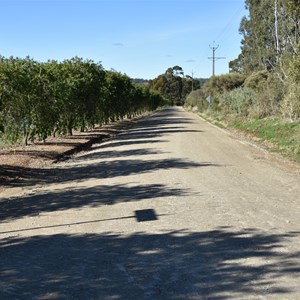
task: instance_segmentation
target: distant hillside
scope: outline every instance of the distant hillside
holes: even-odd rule
[[[143,85],[147,85],[149,80],[138,78],[135,78],[131,79],[133,83],[141,85],[145,86]]]
[[[200,86],[201,88],[204,84],[208,79],[209,78],[194,78],[194,80],[198,80],[200,84]]]
[[[208,79],[209,78],[194,78],[194,88],[198,89],[201,88]],[[149,82],[149,80],[140,78],[133,78],[131,79],[133,83],[138,84],[144,86],[148,84]]]

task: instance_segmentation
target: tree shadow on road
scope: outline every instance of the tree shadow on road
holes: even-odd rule
[[[147,139],[156,138],[161,136],[165,136],[169,134],[188,133],[201,133],[204,131],[198,130],[188,130],[180,129],[176,127],[174,127],[171,129],[166,129],[162,128],[158,129],[159,128],[154,127],[152,131],[148,130],[140,129],[142,130],[129,131],[121,135],[118,135],[118,139],[122,140],[127,139],[125,140],[135,139],[133,140],[143,139]]]
[[[100,161],[95,164],[85,164],[68,167],[68,166],[55,169],[39,168],[41,169],[23,168],[22,169],[21,175],[18,168],[17,168],[15,177],[11,180],[2,182],[3,186],[30,186],[38,184],[46,184],[70,182],[80,182],[92,179],[101,179],[140,174],[151,172],[158,170],[183,169],[209,167],[219,167],[220,165],[209,162],[197,163],[182,159],[153,159],[149,160],[135,159],[122,159],[111,161]],[[101,154],[91,154],[89,159],[101,158]],[[13,167],[6,167],[7,172],[13,175],[14,169]],[[117,151],[114,155],[112,152],[112,156],[118,156]]]
[[[179,231],[152,234],[143,232],[126,235],[112,233],[96,234],[60,234],[47,236],[15,237],[0,240],[0,299],[169,299],[223,299],[261,297],[287,297],[299,287],[299,251],[291,253],[282,252],[281,248],[289,244],[300,233],[270,234],[253,229],[237,231],[232,228],[217,228],[216,230],[200,232]],[[124,227],[128,221],[124,219]]]
[[[132,184],[130,185],[100,185],[92,187],[80,187],[69,190],[67,189],[55,191],[46,191],[42,193],[32,194],[21,196],[0,201],[0,222],[10,221],[25,217],[36,216],[43,213],[79,208],[90,207],[98,207],[106,205],[113,205],[119,203],[138,201],[152,200],[158,198],[164,198],[174,196],[183,197],[189,194],[187,190],[168,187],[162,184],[144,184],[136,185]]]
[[[145,148],[118,151],[111,149],[112,150],[102,151],[97,151],[99,147],[94,147],[93,150],[86,153],[84,153],[74,159],[75,162],[84,161],[92,159],[101,159],[122,158],[131,158],[135,156],[150,156],[154,157],[154,155],[162,154],[167,153],[162,151],[154,149],[143,149]]]

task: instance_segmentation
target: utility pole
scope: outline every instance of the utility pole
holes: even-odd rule
[[[210,60],[211,58],[213,63],[212,72],[212,76],[216,75],[215,74],[215,61],[219,59],[224,59],[227,57],[216,57],[215,54],[216,51],[219,47],[219,45],[215,46],[215,42],[213,42],[213,46],[210,45],[209,47],[211,48],[213,52],[213,56],[212,57],[208,57]]]

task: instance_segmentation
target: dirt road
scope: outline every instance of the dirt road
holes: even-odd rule
[[[80,153],[71,160],[57,164],[51,168],[41,169],[35,178],[29,178],[2,193],[0,203],[0,299],[300,299],[300,178],[299,167],[289,165],[263,150],[250,145],[207,123],[192,113],[185,112],[180,108],[171,108],[160,112],[151,117],[137,123],[131,128],[100,144],[95,144],[90,151]]]

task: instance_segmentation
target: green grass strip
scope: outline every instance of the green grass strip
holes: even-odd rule
[[[294,161],[300,162],[300,122],[285,122],[279,118],[255,119],[245,119],[232,116],[216,115],[210,114],[209,116],[201,114],[201,117],[203,117],[210,122],[216,125],[222,124],[222,127],[234,128],[235,129],[243,132],[253,137],[257,140],[265,143],[271,151],[279,153],[291,160]]]

